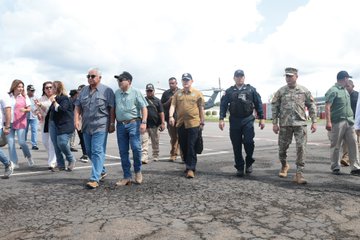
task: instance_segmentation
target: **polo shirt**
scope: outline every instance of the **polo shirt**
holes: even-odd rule
[[[204,98],[201,92],[191,87],[188,92],[185,92],[184,89],[178,90],[174,95],[172,99],[171,106],[174,106],[177,114],[177,119],[176,127],[179,127],[185,124],[185,128],[191,128],[200,126],[200,117],[199,108],[204,106]]]
[[[338,123],[345,120],[349,122],[350,125],[354,124],[353,113],[352,108],[351,110],[350,96],[348,92],[345,87],[343,87],[339,84],[337,83],[327,91],[325,95],[325,102],[331,104],[330,110],[331,114],[331,122],[334,123]]]
[[[130,87],[126,92],[121,89],[116,90],[115,95],[115,103],[116,107],[115,110],[116,116],[116,120],[121,122],[122,121],[130,120],[136,118],[140,118],[142,117],[141,113],[141,109],[145,107],[148,105],[145,99],[145,98],[140,91],[130,86]]]

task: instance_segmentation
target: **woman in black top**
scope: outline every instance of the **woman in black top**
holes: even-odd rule
[[[66,159],[69,163],[67,169],[68,171],[72,171],[75,166],[75,159],[70,150],[69,141],[74,130],[74,116],[73,111],[72,104],[61,81],[53,81],[53,89],[55,94],[50,99],[52,103],[50,107],[49,128],[51,139],[54,145],[57,161],[57,166],[59,170],[65,170],[65,165],[64,154]]]

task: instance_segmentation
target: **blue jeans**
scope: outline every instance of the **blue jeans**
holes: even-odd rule
[[[60,134],[60,136],[57,132],[57,129],[54,121],[49,121],[49,129],[50,137],[53,143],[56,156],[57,164],[58,168],[64,168],[65,166],[65,162],[63,154],[65,155],[66,159],[69,163],[75,161],[75,160],[70,150],[70,146],[69,142],[72,133],[68,134]]]
[[[10,162],[8,158],[2,150],[0,147],[0,162],[2,162],[6,168],[9,164],[10,164]],[[0,135],[1,135],[3,130],[1,127],[0,131]]]
[[[106,132],[96,132],[92,134],[87,133],[83,131],[82,136],[84,141],[86,152],[90,159],[92,163],[92,168],[91,175],[89,179],[90,181],[94,181],[99,182],[101,174],[102,174],[106,173],[106,169],[104,165],[105,159],[107,140],[108,133]]]
[[[15,139],[15,133],[17,134],[18,142],[18,143],[21,147],[22,150],[25,157],[31,157],[31,154],[29,149],[26,143],[25,138],[25,129],[13,129],[11,126],[10,133],[7,135],[8,147],[10,159],[14,164],[18,164],[18,157],[16,152]]]
[[[25,134],[25,141],[27,141],[27,138],[29,127],[31,127],[31,143],[33,147],[36,146],[37,146],[37,133],[38,123],[38,119],[34,118],[36,119],[27,119],[27,126]]]
[[[141,172],[141,159],[142,151],[141,147],[140,128],[139,130],[141,121],[137,119],[137,121],[126,124],[118,123],[117,126],[117,139],[118,145],[121,161],[124,177],[125,179],[129,179],[132,177],[131,170],[131,164],[129,156],[129,143],[133,152],[134,172],[136,173]]]

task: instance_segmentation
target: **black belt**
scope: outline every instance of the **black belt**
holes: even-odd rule
[[[138,120],[141,120],[141,118],[133,118],[133,119],[121,121],[116,121],[119,123],[121,123],[125,125],[126,124],[128,124],[134,122]]]

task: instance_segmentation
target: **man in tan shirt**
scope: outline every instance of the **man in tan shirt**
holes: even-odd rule
[[[177,116],[176,127],[178,130],[179,143],[182,151],[186,168],[186,178],[194,178],[194,172],[196,171],[197,157],[195,150],[195,144],[199,134],[200,128],[204,128],[204,99],[202,93],[191,87],[193,82],[192,76],[188,73],[184,73],[182,76],[182,81],[183,89],[176,92],[173,97],[169,112],[169,121],[170,125],[175,126],[175,121],[173,115],[176,110]]]

